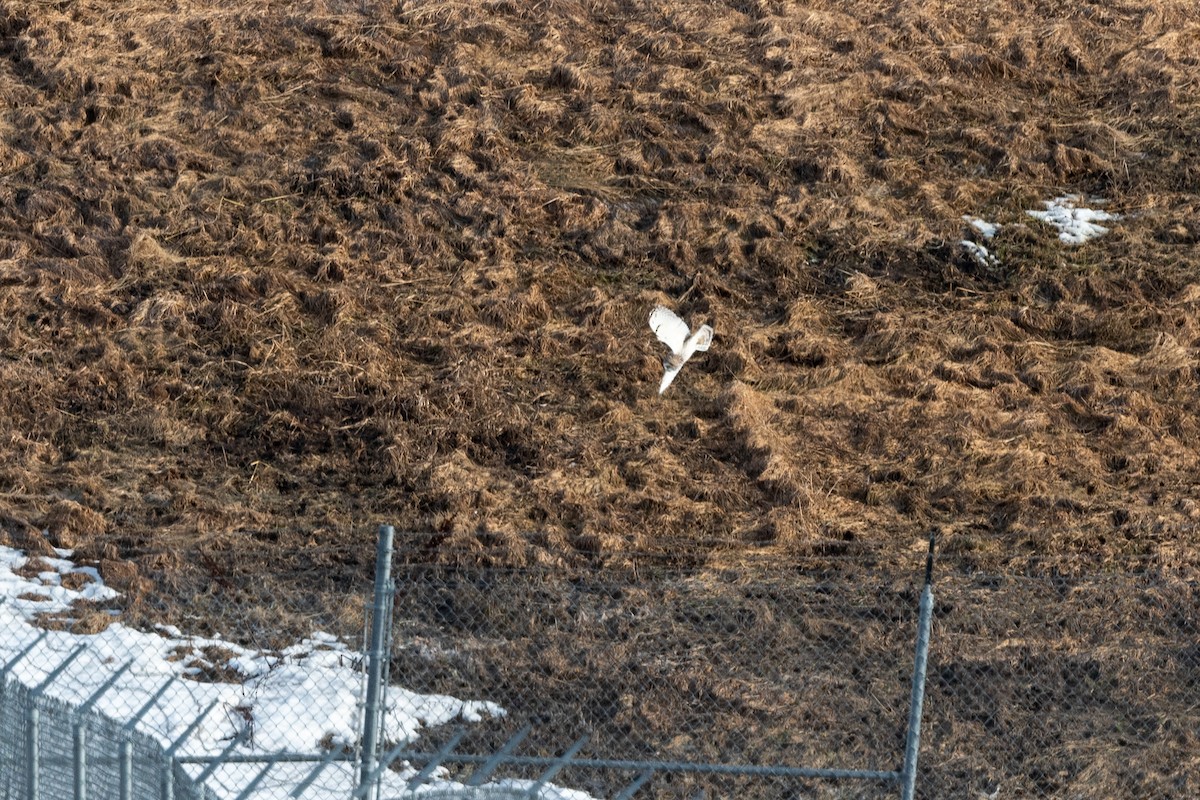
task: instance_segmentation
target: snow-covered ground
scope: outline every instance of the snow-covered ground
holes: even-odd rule
[[[239,734],[247,738],[234,752],[267,755],[280,751],[324,755],[327,745],[352,746],[359,739],[362,674],[356,667],[360,657],[334,636],[319,632],[278,653],[258,652],[219,638],[190,636],[169,626],[148,634],[114,622],[101,632],[88,635],[53,630],[13,668],[10,678],[36,687],[82,644],[87,646],[46,689],[46,695],[78,705],[128,662],[133,663],[95,705],[96,712],[124,723],[173,678],[178,678],[137,724],[137,729],[169,746],[216,701],[195,732],[179,749],[178,756],[217,755]],[[117,596],[93,568],[74,565],[67,550],[31,566],[22,552],[0,545],[0,666],[7,664],[45,632],[31,623],[38,612],[69,613],[76,600],[106,601]],[[411,741],[424,727],[505,714],[495,703],[418,694],[393,685],[388,691],[383,737],[388,743]],[[463,797],[512,797],[526,782],[502,781],[469,790],[437,773],[413,795],[407,794],[405,780],[417,771],[385,773],[382,796]],[[278,763],[251,796],[255,800],[285,798],[312,771],[313,763]],[[348,797],[358,775],[351,763],[330,764],[301,796],[321,800]],[[220,797],[236,797],[262,769],[262,763],[222,764],[205,783]],[[588,800],[588,794],[548,785],[535,796],[555,800]],[[210,682],[213,674],[229,675],[230,682]],[[199,775],[204,765],[188,765],[192,775]]]
[[[999,266],[999,262],[986,245],[966,239],[960,241],[960,245],[984,268],[991,268]],[[998,223],[992,223],[971,215],[963,215],[962,219],[980,236],[986,240],[991,240],[1002,226]]]
[[[1108,232],[1110,228],[1097,224],[1098,222],[1121,220],[1121,215],[1086,207],[1081,204],[1086,201],[1094,205],[1103,205],[1105,201],[1098,198],[1085,199],[1082,195],[1068,194],[1042,203],[1046,210],[1027,210],[1027,214],[1055,227],[1059,232],[1059,239],[1066,244],[1077,245]]]
[[[1068,245],[1077,245],[1108,232],[1110,228],[1097,224],[1098,222],[1121,220],[1121,215],[1091,208],[1081,205],[1086,200],[1082,195],[1070,194],[1043,202],[1044,210],[1026,210],[1026,214],[1057,228],[1059,240]],[[982,267],[989,269],[1000,266],[1000,262],[985,243],[964,239],[958,243]],[[1003,226],[972,215],[963,215],[962,219],[973,229],[974,235],[986,241],[992,240]],[[1098,198],[1091,198],[1086,201],[1094,205],[1102,205],[1106,202]]]
[[[1002,226],[998,223],[993,223],[971,215],[963,215],[962,219],[968,223],[977,233],[987,239],[992,239],[999,231]]]

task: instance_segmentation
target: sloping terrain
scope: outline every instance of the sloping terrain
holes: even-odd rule
[[[83,558],[104,559],[110,583],[152,599],[156,616],[178,614],[173,598],[337,595],[369,581],[374,523],[416,532],[431,558],[453,546],[484,546],[514,563],[651,554],[688,564],[760,553],[797,558],[867,545],[876,553],[910,553],[937,526],[946,551],[983,566],[1076,560],[1185,562],[1200,512],[1194,493],[1200,432],[1195,345],[1200,341],[1200,101],[1200,25],[1188,0],[941,2],[570,2],[46,3],[0,3],[0,397],[8,422],[0,443],[0,511],[6,538],[35,549],[42,529]],[[660,399],[661,352],[645,321],[658,301],[718,334]],[[1074,248],[1024,212],[1066,192],[1101,197],[1120,218],[1106,235]],[[964,213],[1002,224],[985,265],[958,243],[973,237]]]

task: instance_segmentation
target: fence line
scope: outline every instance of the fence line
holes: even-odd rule
[[[395,528],[384,524],[379,531],[377,549],[371,635],[368,648],[367,683],[362,741],[362,760],[359,786],[360,796],[373,800],[377,797],[377,780],[375,776],[382,720],[380,703],[387,684],[384,680],[385,665],[390,659],[386,657],[390,652],[390,597],[394,595],[395,587],[391,579],[392,546]]]
[[[114,798],[231,800],[435,797],[616,798],[941,797],[1193,796],[1200,783],[1200,680],[1200,581],[1188,573],[996,575],[940,566],[935,603],[931,555],[918,593],[911,576],[842,560],[823,574],[808,567],[590,570],[586,566],[509,569],[487,566],[487,553],[433,565],[389,528],[380,530],[376,593],[363,619],[374,636],[355,650],[316,632],[301,645],[266,652],[171,631],[149,636],[124,629],[77,637],[30,627],[28,609],[45,604],[27,584],[12,585],[0,550],[0,800]],[[34,582],[58,568],[64,586],[82,583],[66,565],[32,560],[18,570]]]
[[[6,674],[17,663],[14,659],[0,669],[0,768],[0,798],[39,800],[84,800],[91,798],[126,800],[159,797],[171,800],[203,800],[205,794],[184,773],[181,766],[170,759],[160,743],[130,726],[90,711],[103,692],[97,692],[86,705],[76,706],[45,694],[57,676],[52,676],[33,689]],[[34,651],[33,645],[25,649],[26,654]]]
[[[588,736],[579,739],[561,755],[548,757],[514,755],[512,751],[529,734],[529,727],[522,728],[493,754],[460,754],[452,752],[466,731],[436,752],[421,752],[402,745],[378,759],[380,765],[370,772],[364,767],[364,780],[353,797],[373,798],[376,791],[371,784],[383,771],[398,761],[414,761],[426,765],[407,788],[411,790],[433,771],[446,763],[481,764],[493,769],[501,765],[520,765],[546,768],[527,792],[528,797],[537,797],[536,791],[567,767],[573,767],[636,772],[638,777],[619,792],[618,797],[629,797],[658,773],[687,773],[843,781],[870,781],[898,785],[903,800],[913,800],[916,781],[922,712],[933,609],[933,574],[935,538],[931,533],[926,560],[925,577],[920,599],[912,681],[902,764],[900,770],[837,768],[815,768],[786,765],[755,765],[653,760],[582,758],[577,755],[587,742]],[[391,526],[382,526],[379,535],[377,586],[386,585],[388,594],[395,596],[395,584],[390,575],[394,531]],[[371,653],[390,650],[389,630],[377,625],[372,636]],[[377,594],[375,609],[377,613],[392,605]],[[376,764],[377,757],[367,754],[363,764]],[[379,676],[372,674],[369,685],[379,685]],[[372,670],[383,670],[379,661],[372,660]]]
[[[332,743],[308,751],[255,745],[255,736],[268,724],[256,702],[213,699],[180,730],[178,722],[153,736],[141,731],[151,713],[173,716],[179,710],[165,707],[178,699],[181,677],[178,672],[139,682],[137,692],[122,703],[117,719],[100,712],[134,668],[136,658],[108,670],[107,677],[82,697],[75,684],[84,655],[94,666],[101,658],[91,645],[77,644],[64,656],[46,644],[53,634],[45,630],[2,664],[4,741],[0,753],[6,784],[0,798],[163,798],[253,797],[260,787],[290,781],[291,795],[378,797],[383,793],[442,792],[468,796],[480,789],[533,798],[555,790],[552,781],[570,768],[626,773],[616,797],[630,797],[663,774],[875,782],[904,788],[915,779],[921,682],[913,680],[906,755],[899,769],[858,769],[653,758],[595,757],[580,755],[592,736],[587,734],[553,756],[517,752],[535,726],[531,723],[490,752],[455,752],[469,731],[462,725],[434,751],[420,748],[418,731],[437,718],[437,708],[445,718],[507,713],[486,703],[459,701],[446,695],[388,694],[397,585],[391,576],[393,528],[382,525],[378,541],[375,597],[371,607],[371,638],[366,651],[366,692],[352,704],[361,712],[360,727],[342,747]],[[234,653],[229,663],[260,659],[269,666],[249,673],[261,691],[275,670],[286,670],[286,659]],[[920,664],[928,647],[931,585],[925,586],[916,658]],[[421,719],[420,727],[401,734],[394,729],[397,708],[408,703],[407,715]],[[15,676],[23,662],[35,657],[42,660],[31,688]],[[475,767],[461,783],[445,779],[444,771],[452,764]],[[213,671],[210,641],[191,662]],[[504,770],[536,769],[537,775],[494,778]],[[197,750],[191,743],[201,730],[207,730],[212,743]],[[76,702],[53,697],[49,692],[62,690]],[[192,653],[195,647],[176,645],[172,652]],[[336,773],[336,784],[328,784],[329,773]],[[396,772],[397,764],[416,764]]]

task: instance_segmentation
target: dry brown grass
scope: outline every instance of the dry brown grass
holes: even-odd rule
[[[170,616],[176,599],[225,592],[236,609],[255,605],[251,576],[268,573],[275,595],[305,597],[301,621],[368,579],[374,520],[425,534],[430,550],[505,552],[513,564],[667,555],[687,564],[766,553],[796,559],[867,541],[881,553],[906,554],[935,525],[966,563],[991,567],[1086,554],[1106,562],[1179,557],[1197,523],[1197,228],[1200,111],[1191,2],[1133,0],[1097,7],[1045,2],[838,3],[598,3],[306,3],[261,9],[220,2],[104,6],[9,2],[0,13],[4,106],[0,119],[0,396],[11,424],[0,442],[0,513],[8,540],[50,553],[38,530],[90,559],[132,559],[163,600],[147,612]],[[644,316],[660,300],[715,325],[718,342],[662,400],[654,394],[658,359]],[[1106,238],[1069,250],[1021,211],[1065,191],[1101,193],[1124,218]],[[967,212],[1007,224],[993,245],[1002,265],[984,270],[955,248]]]
[[[595,705],[603,734],[670,732],[681,703],[732,710],[709,741],[673,741],[680,757],[736,757],[739,734],[759,724],[770,746],[745,758],[820,760],[892,747],[898,727],[867,725],[881,747],[837,741],[834,722],[882,713],[874,704],[820,716],[821,698],[839,694],[841,657],[862,665],[867,693],[903,691],[871,651],[913,599],[906,579],[931,527],[940,530],[949,572],[1147,568],[1194,578],[1200,431],[1196,354],[1200,338],[1200,100],[1193,0],[849,2],[380,2],[59,4],[14,0],[0,6],[0,331],[0,540],[46,558],[65,545],[127,588],[126,621],[170,623],[272,646],[315,627],[357,633],[377,520],[405,530],[404,560],[560,568],[682,566],[704,577],[682,588],[597,602],[620,633],[658,636],[621,644],[588,618],[544,648],[511,656],[546,678],[539,697]],[[751,617],[717,608],[740,594],[703,571],[766,564],[801,568],[778,592],[807,592],[812,572],[879,613],[851,655],[821,649],[845,639],[844,606],[785,620],[749,594]],[[1013,752],[1002,765],[1018,790],[1119,795],[1154,782],[1112,778],[1118,745],[1105,741],[1094,754]],[[658,355],[645,318],[658,301],[715,326],[718,339],[660,399]],[[1022,212],[1064,192],[1098,193],[1125,216],[1107,236],[1072,250]],[[954,715],[975,701],[973,673],[1023,676],[1021,662],[954,637],[937,666]],[[747,626],[728,663],[806,665],[808,684],[708,668],[693,631],[728,620]],[[941,731],[943,775],[996,748],[984,712]],[[626,688],[597,680],[577,699],[562,678],[624,669],[689,683],[630,704]],[[1006,224],[991,246],[1001,263],[985,269],[960,250],[966,213]],[[801,707],[820,739],[774,730],[756,702]],[[1080,629],[1102,628],[1124,613],[1095,598],[1069,607]],[[47,617],[46,624],[96,632],[114,618],[101,607]],[[857,568],[905,563],[904,588],[856,585]],[[1068,780],[1035,773],[1042,758],[1090,766]],[[498,615],[495,586],[452,597]],[[1016,592],[1001,609],[1018,624],[1028,598]],[[1035,717],[1011,712],[1008,743]],[[1028,645],[1034,656],[1055,646],[1053,630]],[[518,579],[503,598],[519,606],[528,587]],[[490,675],[497,693],[526,675]],[[421,596],[412,617],[445,610]],[[622,611],[653,608],[655,619],[626,620]],[[227,677],[215,653],[209,678]]]

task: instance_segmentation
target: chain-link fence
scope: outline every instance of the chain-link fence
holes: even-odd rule
[[[773,766],[889,771],[901,768],[921,582],[920,561],[884,563],[869,552],[793,563],[734,556],[724,564],[672,566],[645,557],[600,570],[568,560],[517,569],[494,566],[500,555],[481,550],[439,555],[440,564],[427,564],[430,550],[420,542],[398,547],[392,675],[399,683],[419,691],[478,694],[498,702],[508,713],[471,728],[454,752],[496,753],[516,735],[531,762],[520,775],[529,777],[570,743],[587,736],[586,751],[599,758],[686,766],[748,764],[766,767],[759,775],[662,769],[642,785],[642,797],[898,797],[894,781],[823,780],[771,772]],[[1011,574],[982,573],[967,561],[950,559],[938,566],[917,796],[977,798],[1200,797],[1200,573],[1144,560],[1121,569],[1066,558],[1055,566],[1030,564]],[[615,796],[638,773],[569,765],[555,779],[598,798]],[[452,733],[444,728],[420,737],[416,749],[433,755]]]
[[[958,575],[946,569],[937,586],[938,605],[930,664],[921,784],[926,797],[1181,798],[1200,795],[1200,574],[1169,574],[1151,568],[1140,572],[1020,575]]]
[[[47,683],[30,688],[17,681],[5,681],[0,697],[0,798],[80,798],[157,797],[170,790],[177,800],[201,799],[202,794],[167,756],[158,741],[107,716],[88,712],[89,705],[67,703],[46,693]]]
[[[282,797],[307,780],[304,798],[344,798],[355,788],[359,776],[350,763],[361,732],[362,646],[318,630],[279,646],[250,646],[217,633],[195,635],[167,625],[139,631],[116,621],[118,594],[102,583],[97,569],[72,563],[67,552],[31,556],[0,546],[0,798],[41,800]],[[255,630],[273,615],[283,618],[289,611],[282,602],[273,609],[253,609]],[[449,711],[428,715],[428,725],[455,716]],[[204,625],[236,624],[228,613],[225,619]],[[313,769],[324,761],[327,767],[318,775]]]
[[[784,569],[748,574],[736,568],[705,570],[640,567],[594,573],[588,568],[471,568],[411,564],[398,566],[392,677],[416,691],[483,696],[498,702],[507,712],[470,729],[457,752],[493,753],[529,724],[520,752],[549,759],[586,735],[588,752],[604,759],[671,764],[645,786],[646,797],[699,797],[880,796],[880,786],[825,783],[786,776],[787,767],[833,770],[896,770],[904,749],[912,674],[920,573],[916,568],[892,583],[833,586],[819,575]],[[638,772],[569,766],[557,780],[596,797],[614,797]],[[732,775],[687,768],[696,764],[759,765],[760,775]],[[416,748],[436,753],[450,732],[442,729],[422,736]],[[884,781],[883,795],[898,797],[896,786]],[[534,778],[541,763],[514,774]]]
[[[383,612],[392,635],[378,696],[367,693],[364,648],[318,631],[286,647],[255,649],[170,628],[146,633],[93,621],[102,604],[94,579],[69,561],[0,553],[0,685],[0,799],[100,797],[340,798],[373,796],[372,763],[381,764],[378,797],[713,798],[897,798],[907,735],[922,582],[921,559],[887,564],[866,552],[790,563],[737,556],[684,565],[646,557],[601,565],[564,554],[518,568],[500,564],[501,553],[430,551],[423,539],[400,537]],[[1029,568],[1021,574],[992,574],[949,560],[937,568],[917,797],[1186,798],[1200,793],[1200,576],[1182,569],[1169,574],[1148,562],[1137,572]],[[365,708],[382,709],[375,758],[362,759]]]

